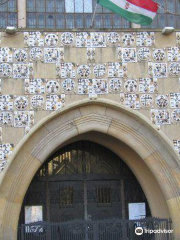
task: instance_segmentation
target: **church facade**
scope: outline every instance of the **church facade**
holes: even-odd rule
[[[175,240],[180,238],[180,157],[180,34],[178,16],[160,12],[151,27],[141,28],[98,6],[96,15],[92,24],[95,1],[24,1],[11,0],[3,5],[0,20],[2,26],[0,34],[0,196],[0,240],[22,240],[18,234],[18,225],[28,223],[33,206],[40,210],[39,220],[51,222],[63,222],[82,219],[88,221],[108,219],[130,219],[131,213],[130,204],[144,203],[144,217],[157,217],[172,220]],[[178,1],[163,1],[175,14],[179,6]],[[174,31],[167,35],[162,33],[162,28],[173,25]],[[7,32],[9,24],[18,27],[12,35]]]

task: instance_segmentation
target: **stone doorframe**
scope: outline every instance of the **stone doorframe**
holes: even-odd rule
[[[124,160],[134,173],[141,185],[146,195],[153,215],[160,217],[172,217],[176,239],[180,239],[180,169],[179,158],[173,148],[172,144],[162,132],[154,127],[149,120],[137,112],[128,110],[121,105],[105,99],[91,101],[89,99],[76,102],[60,110],[53,113],[38,123],[21,141],[15,149],[5,169],[0,177],[0,240],[16,240],[17,232],[17,226],[22,203],[29,185],[35,174],[44,161],[54,152],[59,148],[72,140],[87,139],[97,142],[107,147],[118,155]]]

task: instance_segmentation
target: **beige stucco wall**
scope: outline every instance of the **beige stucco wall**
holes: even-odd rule
[[[109,32],[99,32],[104,35],[105,42],[105,47],[94,47],[95,55],[93,60],[88,60],[87,54],[88,48],[86,44],[82,47],[76,47],[76,39],[77,41],[76,31],[71,32],[74,38],[73,43],[65,46],[61,39],[63,32],[55,32],[59,43],[50,49],[59,48],[63,56],[57,57],[56,62],[63,63],[73,63],[76,74],[75,78],[71,78],[75,85],[74,90],[70,92],[64,91],[62,84],[65,79],[56,73],[56,63],[45,63],[44,57],[39,61],[32,61],[30,52],[33,48],[33,42],[28,45],[28,41],[24,40],[24,32],[18,32],[14,35],[9,35],[2,32],[0,48],[7,47],[12,48],[10,54],[13,58],[15,51],[21,49],[25,50],[27,57],[26,61],[13,59],[9,62],[2,60],[0,62],[8,63],[13,70],[15,63],[26,64],[31,64],[34,72],[25,78],[14,78],[16,74],[11,73],[9,78],[1,76],[1,95],[12,95],[11,101],[14,105],[9,112],[12,116],[12,121],[9,125],[5,124],[1,120],[2,134],[2,143],[9,143],[15,146],[22,139],[32,126],[37,124],[40,120],[52,113],[52,111],[46,110],[47,95],[52,94],[47,92],[46,81],[50,80],[54,80],[59,84],[60,88],[55,95],[65,94],[65,102],[61,106],[66,106],[75,101],[91,98],[90,94],[78,94],[78,80],[82,78],[93,79],[105,79],[107,82],[107,91],[94,97],[98,99],[108,99],[113,100],[115,104],[119,103],[129,108],[142,114],[154,123],[151,110],[155,110],[165,111],[169,118],[167,124],[160,124],[156,121],[156,126],[162,130],[171,141],[180,139],[179,128],[179,112],[180,104],[176,107],[172,107],[170,93],[179,93],[180,89],[179,77],[180,73],[180,65],[176,75],[172,75],[168,67],[174,63],[178,65],[180,58],[180,50],[176,56],[175,62],[168,61],[168,51],[169,47],[177,47],[179,44],[176,34],[164,35],[160,32],[155,32],[151,46],[145,46],[150,52],[150,56],[148,60],[140,60],[138,56],[138,50],[143,48],[138,44],[138,31],[117,32],[120,40],[113,44],[107,40]],[[109,83],[114,78],[108,75],[108,62],[119,63],[123,63],[123,58],[118,60],[119,47],[123,49],[134,49],[137,56],[136,62],[126,62],[127,70],[123,77],[119,76],[113,77],[118,78],[121,83],[121,88],[117,91],[111,91]],[[157,78],[157,87],[153,93],[143,93],[140,89],[139,78],[153,78],[148,69],[149,62],[167,64],[167,77],[161,78]],[[23,127],[16,127],[13,118],[15,111],[19,111],[15,104],[15,99],[19,96],[24,96],[28,102],[27,107],[24,111],[32,111],[34,120],[29,125],[28,121],[24,124],[31,126]],[[43,78],[45,91],[42,93],[29,94],[25,89],[25,82],[27,78],[32,79]],[[31,105],[31,98],[37,94],[42,96],[45,100],[42,104],[42,108],[36,109]],[[130,108],[126,102],[126,94],[137,94],[138,107],[134,107]],[[104,64],[106,73],[101,77],[96,77],[92,69],[99,64]],[[91,72],[88,77],[82,77],[77,72],[79,66],[87,64]],[[165,54],[165,59],[156,62],[156,58],[153,58],[153,53],[160,48]],[[152,99],[151,106],[145,107],[140,99],[145,94],[149,94]],[[125,34],[132,34],[135,41],[132,45],[124,44],[123,41]],[[128,91],[125,85],[127,80],[136,80],[135,91]],[[165,107],[158,107],[156,99],[161,95],[166,98],[167,104]],[[174,110],[177,110],[177,121],[175,121],[172,115]],[[48,48],[46,41],[40,48],[42,51]],[[49,33],[42,32],[42,41]],[[90,34],[88,31],[88,39],[91,39]],[[3,108],[0,108],[0,113],[2,113]],[[38,43],[34,44],[38,48]],[[149,44],[146,40],[145,45]],[[153,79],[156,79],[155,74]]]

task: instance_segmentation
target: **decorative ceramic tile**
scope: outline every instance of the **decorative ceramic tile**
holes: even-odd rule
[[[75,86],[75,81],[72,79],[69,78],[65,79],[62,83],[62,87],[65,93],[66,92],[67,93],[68,92],[72,92],[74,90]]]
[[[105,33],[95,32],[91,32],[90,34],[90,38],[87,39],[87,47],[97,48],[100,47],[106,47],[106,35]]]
[[[88,94],[93,92],[92,88],[93,89],[92,85],[93,83],[92,84],[92,79],[78,79],[78,94]]]
[[[170,113],[170,111],[168,110],[151,110],[151,117],[152,123],[156,124],[157,125],[167,124],[171,124]]]
[[[125,46],[130,47],[134,45],[135,45],[136,40],[135,39],[135,34],[133,33],[134,34],[126,33],[122,36],[122,42]]]
[[[4,62],[11,63],[13,61],[12,54],[12,48],[6,47],[1,47],[0,50],[0,63]]]
[[[122,88],[122,81],[118,78],[114,78],[110,80],[109,83],[109,87],[110,91],[115,92],[119,92]]]
[[[143,47],[139,49],[137,55],[139,60],[142,61],[140,60],[145,61],[146,61],[150,59],[151,57],[151,50],[150,52],[149,48],[145,47]]]
[[[121,50],[122,54],[121,57],[122,55],[121,60],[119,57],[119,61],[120,60],[123,62],[137,62],[137,59],[136,48],[122,48]],[[119,50],[120,52],[120,48],[118,48]],[[119,53],[118,56],[120,56]]]
[[[6,144],[0,144],[0,161],[7,160],[12,153],[13,149],[14,149],[14,145],[9,143],[4,143]]]
[[[110,62],[109,64],[108,62],[108,77],[114,78],[115,77],[121,77],[123,78],[127,77],[127,63],[116,63],[118,62],[114,63]]]
[[[87,65],[80,65],[77,70],[78,75],[82,78],[88,78],[90,76],[91,72],[90,67]]]
[[[23,111],[27,109],[28,105],[28,98],[24,96],[17,96],[19,97],[13,96],[15,97],[14,104],[15,108],[20,111]]]
[[[91,93],[96,94],[108,94],[108,90],[107,79],[92,79],[93,87],[93,92]]]
[[[12,68],[10,64],[6,63],[1,63],[0,66],[0,77],[10,77],[12,73]]]
[[[139,95],[137,94],[125,94],[125,106],[131,109],[140,109],[140,104]]]
[[[180,57],[179,48],[177,47],[169,47],[167,50],[167,55],[168,61],[173,62],[180,61]]]
[[[33,76],[33,64],[31,63],[27,64],[13,64],[13,78],[28,78]]]
[[[46,89],[47,93],[51,94],[55,94],[56,93],[60,90],[60,86],[57,80],[45,80],[47,81],[46,85]]]
[[[25,79],[25,94],[44,94],[45,92],[45,80],[43,79]]]
[[[33,61],[39,61],[43,59],[43,48],[37,47],[35,47],[31,49],[30,52],[30,60]]]
[[[46,110],[53,110],[51,111],[57,110],[61,108],[65,105],[65,94],[60,94],[62,95],[47,95],[46,98]]]
[[[167,108],[167,107],[169,103],[168,97],[170,96],[167,95],[158,95],[156,98],[156,104],[158,108],[163,108],[161,109],[166,108]]]
[[[7,160],[2,160],[4,161],[0,161],[0,171],[1,173],[4,169],[7,163]]]
[[[180,108],[180,93],[170,93],[170,107],[173,108]]]
[[[61,41],[63,45],[68,45],[66,46],[72,45],[74,41],[74,37],[73,33],[67,32],[66,32],[62,34],[61,37]]]
[[[13,96],[11,95],[0,95],[0,110],[3,111],[3,110],[8,111],[12,111],[13,109]]]
[[[14,127],[25,127],[27,126],[32,127],[34,124],[34,111],[14,111]]]
[[[149,75],[153,76],[155,78],[166,78],[167,76],[167,63],[148,63]]]
[[[153,45],[155,41],[155,37],[154,32],[137,32],[137,38],[136,40],[137,46],[151,46]]]
[[[173,140],[173,142],[175,150],[177,150],[180,155],[180,140]]]
[[[133,80],[129,79],[124,83],[124,90],[125,88],[126,92],[131,93],[135,93],[137,91],[138,87],[138,85],[137,80]]]
[[[58,77],[65,78],[75,78],[76,76],[76,67],[74,66],[77,66],[73,63],[61,63],[59,64],[60,63],[56,64],[56,73]]]
[[[178,62],[174,62],[170,64],[169,67],[169,74],[172,76],[179,76],[180,74],[180,64]]]
[[[27,51],[23,49],[14,49],[13,58],[14,62],[18,63],[22,63],[27,62],[28,56]]]
[[[87,47],[87,41],[89,34],[86,32],[77,32],[76,35],[76,47]]]
[[[180,109],[174,109],[176,110],[172,111],[172,119],[176,122],[180,122]]]
[[[180,32],[176,32],[176,38],[177,46],[180,47]]]
[[[158,62],[161,61],[165,60],[166,56],[166,53],[164,49],[158,49],[154,50],[152,55],[154,60]]]
[[[45,101],[43,96],[41,95],[35,95],[31,97],[31,104],[32,108],[36,110],[41,109],[43,108]]]
[[[58,48],[44,48],[44,62],[47,63],[56,63],[60,61],[60,49]]]
[[[13,116],[11,112],[7,112],[3,111],[4,112],[0,112],[0,124],[1,126],[4,125],[12,126],[13,122]]]
[[[91,62],[95,61],[95,57],[96,53],[95,52],[95,48],[87,48],[87,60]]]
[[[93,68],[93,72],[96,78],[103,77],[106,73],[106,68],[105,64],[98,64]]]
[[[120,37],[118,33],[116,32],[111,32],[107,34],[107,39],[108,45],[112,46],[110,45],[116,45],[120,43]]]
[[[108,92],[108,90],[107,79],[79,79],[78,82],[78,94],[107,94]]]
[[[53,47],[57,46],[58,42],[58,34],[52,33],[48,33],[50,34],[45,34],[45,44],[49,47]]]
[[[140,100],[141,106],[147,108],[151,107],[153,104],[153,99],[152,95],[148,94],[143,94],[142,96],[141,94]]]
[[[156,78],[152,79],[154,78],[139,78],[139,92],[142,93],[156,93],[158,91],[158,87],[157,80]]]
[[[33,46],[31,47],[38,46],[44,46],[44,39],[43,35],[39,32],[24,32],[24,43],[28,46]]]

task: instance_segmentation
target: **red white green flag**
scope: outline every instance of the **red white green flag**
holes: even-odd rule
[[[131,22],[138,24],[145,25],[150,25],[155,17],[158,10],[158,4],[154,2],[151,0],[98,0],[98,3],[104,7],[120,15],[124,18],[125,18]]]

